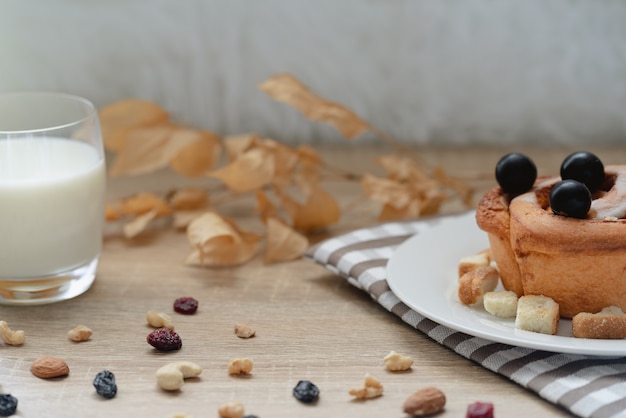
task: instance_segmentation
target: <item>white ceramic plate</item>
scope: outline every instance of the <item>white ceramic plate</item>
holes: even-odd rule
[[[438,323],[473,336],[484,338],[493,341],[518,346],[556,352],[608,356],[626,356],[626,340],[596,340],[575,338],[571,336],[571,320],[560,320],[558,335],[548,335],[519,330],[514,327],[514,319],[502,319],[489,314],[480,306],[469,307],[460,303],[457,296],[457,266],[461,257],[473,255],[489,246],[486,234],[475,225],[474,211],[459,215],[438,218],[428,221],[430,227],[412,237],[399,247],[389,261],[387,268],[387,280],[391,289],[401,301],[426,317]]]

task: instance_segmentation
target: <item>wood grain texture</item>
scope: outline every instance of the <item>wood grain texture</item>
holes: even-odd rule
[[[217,417],[217,408],[227,401],[243,402],[248,413],[262,417],[403,417],[402,403],[414,390],[433,385],[444,391],[448,401],[443,416],[463,417],[468,403],[478,400],[494,402],[497,416],[568,416],[564,412],[530,392],[437,344],[376,304],[367,295],[321,267],[305,260],[264,266],[260,256],[240,267],[212,269],[187,268],[182,262],[190,251],[185,235],[164,225],[132,241],[124,240],[113,227],[107,233],[96,283],[87,293],[71,301],[42,306],[22,307],[0,306],[0,319],[27,333],[24,347],[0,346],[0,382],[3,391],[18,397],[20,417],[168,417],[183,412],[196,417]],[[480,192],[493,185],[492,168],[505,150],[430,149],[421,151],[429,161],[442,164],[450,173],[469,177]],[[317,235],[312,241],[375,223],[375,210],[351,203],[361,194],[357,184],[331,183],[328,188],[341,197],[341,204],[354,209],[324,235]],[[144,317],[149,309],[171,314],[184,346],[178,352],[158,353],[145,342],[150,329]],[[204,369],[200,378],[187,381],[180,392],[166,393],[157,387],[154,373],[160,366],[175,359],[198,362]],[[188,181],[164,172],[139,178],[112,180],[109,185],[110,199],[140,190],[164,191]],[[372,159],[384,150],[351,147],[324,151],[328,162],[356,172],[372,171]],[[33,360],[46,355],[64,358],[71,369],[68,377],[49,380],[38,379],[28,371]],[[386,388],[383,397],[363,402],[352,401],[347,390],[361,385],[366,372],[378,378]],[[116,374],[119,390],[115,399],[105,400],[96,394],[91,382],[98,371],[108,369]],[[315,382],[322,392],[318,404],[302,405],[291,396],[291,390],[301,378]],[[536,159],[541,172],[555,172],[569,150],[528,150]],[[383,357],[392,350],[411,356],[415,362],[410,372],[392,373],[384,369]],[[250,377],[228,376],[228,360],[237,356],[254,359],[254,369]],[[228,207],[229,214],[253,228],[256,220],[249,201],[241,200]],[[172,302],[179,296],[193,296],[201,302],[197,314],[188,316],[173,313]],[[80,323],[93,329],[92,339],[77,344],[67,339],[67,332]],[[257,330],[255,338],[239,339],[234,334],[235,323],[246,322]],[[625,150],[595,150],[606,163],[613,163]]]

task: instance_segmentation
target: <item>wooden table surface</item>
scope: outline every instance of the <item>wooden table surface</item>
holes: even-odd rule
[[[240,267],[212,269],[187,267],[182,263],[191,250],[184,234],[165,226],[129,242],[114,229],[108,231],[95,285],[85,294],[67,302],[31,307],[0,306],[0,319],[27,333],[26,344],[18,347],[0,345],[0,386],[19,399],[19,417],[170,417],[181,412],[196,417],[217,417],[217,407],[229,401],[243,402],[247,413],[262,417],[403,417],[402,404],[407,395],[424,386],[437,386],[448,396],[445,412],[440,416],[463,417],[468,403],[478,400],[494,402],[497,417],[564,416],[568,414],[519,386],[458,355],[403,323],[360,291],[322,267],[304,259],[265,266],[260,257]],[[442,164],[450,174],[469,177],[479,194],[495,183],[491,176],[496,160],[509,149],[421,149],[422,156],[433,163]],[[150,329],[144,317],[149,309],[171,313],[184,345],[179,352],[159,353],[145,342]],[[162,191],[189,182],[166,171],[136,178],[112,179],[109,183],[109,199],[140,191]],[[180,392],[167,393],[157,387],[154,374],[159,367],[174,360],[193,360],[204,368],[200,378],[187,381]],[[372,171],[374,156],[389,151],[366,146],[322,150],[328,162],[356,172]],[[35,377],[29,371],[31,362],[44,354],[65,358],[71,370],[68,377],[46,381]],[[326,234],[333,235],[375,223],[375,211],[354,207]],[[525,149],[536,160],[540,173],[556,173],[562,159],[571,149]],[[376,377],[384,384],[384,396],[363,402],[353,401],[347,390],[362,384],[366,372]],[[105,400],[96,395],[91,383],[96,373],[106,368],[116,373],[119,390],[115,399]],[[299,403],[291,394],[292,387],[301,379],[311,380],[321,388],[321,398],[315,406]],[[392,350],[411,356],[415,360],[411,372],[397,373],[385,371],[382,358]],[[234,377],[227,374],[228,360],[239,356],[254,359],[254,370],[250,377]],[[337,182],[327,186],[348,207],[361,192],[357,184]],[[172,302],[179,296],[194,296],[201,303],[196,315],[186,316],[172,312]],[[66,337],[67,331],[80,323],[95,331],[90,341],[75,344]],[[250,202],[240,202],[228,208],[229,215],[244,221],[255,218]],[[254,326],[258,335],[246,340],[237,338],[232,329],[238,321]],[[623,160],[625,150],[592,149],[608,164]]]

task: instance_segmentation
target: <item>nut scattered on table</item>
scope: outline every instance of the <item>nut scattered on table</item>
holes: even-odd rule
[[[411,357],[391,351],[383,360],[387,369],[391,371],[405,371],[411,368],[413,361]]]
[[[228,373],[231,375],[246,375],[251,373],[253,368],[253,360],[249,358],[237,358],[229,360],[228,369]]]
[[[202,372],[202,368],[196,363],[188,361],[177,361],[165,365],[158,369],[156,373],[157,384],[164,390],[171,391],[179,390],[183,385],[185,379],[199,376]]]
[[[91,329],[84,325],[79,325],[68,331],[67,335],[70,340],[76,342],[82,342],[86,341],[90,339],[93,333]]]
[[[237,337],[244,339],[250,338],[254,336],[255,336],[256,332],[252,327],[246,324],[236,324],[234,330]]]
[[[70,371],[66,362],[62,359],[51,356],[44,356],[34,361],[31,365],[30,369],[33,375],[43,379],[46,379],[64,376],[68,375]]]
[[[236,402],[229,402],[222,405],[218,408],[218,413],[220,418],[240,418],[244,417],[245,412],[243,404]]]
[[[363,387],[350,389],[349,394],[359,400],[364,400],[378,397],[382,396],[384,388],[380,381],[374,377],[368,374],[366,374]]]
[[[149,325],[154,328],[166,328],[174,331],[174,326],[173,322],[171,318],[168,314],[151,310],[146,313],[146,319]]]
[[[443,410],[446,402],[445,394],[437,388],[433,387],[426,387],[415,392],[406,399],[403,405],[403,411],[408,414],[414,416],[424,416],[433,414]]]
[[[14,331],[10,329],[6,321],[0,321],[0,337],[6,344],[16,346],[23,345],[25,340],[25,334],[23,330],[18,330]]]

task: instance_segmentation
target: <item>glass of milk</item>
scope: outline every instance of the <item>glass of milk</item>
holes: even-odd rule
[[[14,93],[0,95],[0,304],[41,304],[65,300],[81,294],[89,289],[94,280],[102,245],[105,186],[105,160],[97,111],[93,104],[80,97],[54,93]]]

